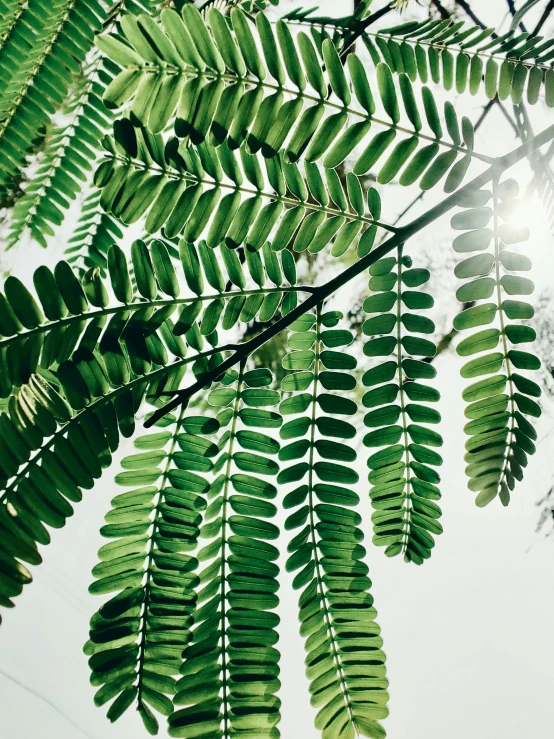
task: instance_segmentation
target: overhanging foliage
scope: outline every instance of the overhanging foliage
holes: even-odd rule
[[[454,318],[463,364],[468,485],[480,507],[498,498],[506,506],[535,449],[540,360],[532,350],[531,304],[530,258],[517,250],[529,231],[513,221],[520,189],[506,171],[527,157],[533,162],[554,138],[554,125],[498,158],[475,145],[475,125],[449,99],[439,107],[435,88],[553,107],[552,41],[513,32],[500,36],[450,20],[413,22],[374,32],[367,2],[353,16],[335,21],[299,11],[271,21],[262,0],[198,9],[191,2],[96,5],[58,1],[50,9],[34,0],[24,6],[7,1],[0,33],[0,79],[11,78],[0,98],[1,197],[12,210],[5,247],[17,246],[28,234],[45,247],[77,200],[81,209],[63,261],[36,269],[31,285],[10,274],[0,295],[0,605],[10,609],[42,557],[41,549],[110,465],[122,438],[133,438],[136,450],[123,458],[115,482],[127,489],[111,500],[90,592],[110,597],[92,618],[86,652],[97,703],[113,722],[134,705],[149,733],[159,732],[159,714],[167,717],[170,737],[280,737],[279,558],[286,547],[285,567],[299,596],[299,617],[316,726],[324,739],[383,738],[388,698],[385,660],[364,547],[359,493],[372,500],[373,544],[420,566],[430,557],[441,534],[441,424],[435,380],[436,328],[431,318],[433,274],[421,267],[412,239],[449,213],[463,310]],[[393,181],[421,192],[443,187],[446,196],[413,221],[390,223],[386,186]],[[347,319],[328,302],[360,275],[365,278],[362,337],[355,338]],[[260,349],[285,338],[280,354],[264,365]],[[17,186],[33,153],[37,164],[20,196]],[[369,483],[361,482],[356,462],[363,452]],[[348,52],[361,36],[370,56]],[[151,432],[136,434],[138,413]]]

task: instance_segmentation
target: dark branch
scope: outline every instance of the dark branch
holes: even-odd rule
[[[550,0],[547,5],[543,13],[536,26],[531,33],[530,37],[536,36],[540,31],[545,23],[548,19],[554,10],[554,0]]]
[[[486,29],[487,27],[475,14],[466,0],[456,0],[457,3],[466,13],[473,21],[477,25],[483,29]]]
[[[385,256],[460,203],[464,196],[469,192],[480,188],[492,180],[494,176],[510,167],[540,147],[554,138],[554,124],[535,137],[503,157],[497,158],[487,170],[454,193],[450,195],[426,212],[398,230],[392,237],[354,264],[326,283],[316,288],[312,294],[289,313],[263,332],[241,345],[239,349],[215,368],[201,375],[197,381],[187,388],[177,392],[173,400],[161,409],[157,410],[145,424],[146,428],[152,426],[162,417],[181,404],[187,402],[195,393],[208,386],[226,371],[250,355],[298,318],[319,304],[377,261]]]
[[[451,17],[449,11],[445,9],[440,0],[431,0],[431,2],[439,12],[439,13],[444,20],[448,19]]]

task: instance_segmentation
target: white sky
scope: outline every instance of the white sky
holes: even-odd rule
[[[535,502],[552,484],[554,434],[546,437],[529,465],[524,482],[518,485],[508,510],[496,501],[485,510],[476,509],[467,488],[463,468],[463,409],[459,363],[450,351],[437,361],[445,442],[442,491],[444,534],[439,538],[432,559],[420,569],[386,557],[370,544],[370,526],[365,525],[373,589],[388,658],[391,716],[385,723],[389,739],[526,739],[546,739],[552,736],[552,691],[554,683],[554,587],[553,544],[533,536],[538,514]],[[135,739],[146,734],[138,717],[130,711],[114,725],[107,723],[104,710],[93,707],[87,660],[81,649],[88,636],[88,619],[101,603],[86,592],[101,541],[98,531],[116,489],[112,481],[117,467],[115,463],[93,491],[87,491],[69,526],[53,535],[53,543],[44,550],[44,564],[34,572],[35,580],[18,599],[15,611],[5,612],[0,641],[0,738],[5,739],[83,739]],[[281,591],[282,711],[282,736],[286,739],[316,739],[319,735],[313,727],[303,663],[303,647],[297,632],[296,598],[284,584]],[[553,275],[554,260],[544,223],[538,221],[531,254],[535,265],[532,277],[540,290]],[[411,244],[412,256],[420,249],[425,258],[449,248],[447,219]],[[478,141],[490,141],[495,154],[513,147],[513,136],[500,116],[491,116]],[[14,271],[23,277],[47,258],[42,250],[19,250]],[[489,23],[503,4],[497,0],[472,3]],[[370,513],[362,451],[359,467],[365,519],[369,523]],[[406,195],[394,189],[391,201],[384,192],[386,214],[401,208]],[[538,426],[539,440],[554,428],[552,414],[546,412]],[[452,307],[451,294],[436,309],[446,315]],[[553,118],[539,113],[535,123],[539,131]],[[329,13],[339,5],[328,0],[319,6]],[[474,120],[482,99],[469,101]],[[131,447],[126,441],[120,452],[129,454]],[[32,694],[34,689],[53,705]],[[528,175],[520,170],[523,185]]]

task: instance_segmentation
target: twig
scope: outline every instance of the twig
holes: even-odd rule
[[[486,29],[487,27],[475,14],[471,8],[466,0],[456,0],[457,3],[466,13],[474,22],[477,25],[483,29]],[[491,37],[494,38],[497,34],[491,34]]]
[[[500,109],[504,116],[515,132],[516,136],[519,136],[519,130],[516,124],[512,118],[510,114],[502,102],[496,97],[492,102],[496,103]]]
[[[219,378],[226,371],[247,357],[305,313],[319,304],[377,261],[385,256],[457,205],[467,193],[480,188],[492,180],[494,176],[512,166],[541,146],[551,141],[554,137],[554,124],[530,140],[505,156],[497,158],[490,167],[456,192],[450,195],[426,212],[398,230],[392,237],[357,262],[323,285],[316,287],[311,295],[294,309],[260,334],[241,345],[233,354],[216,367],[200,376],[198,380],[189,387],[177,392],[172,400],[162,408],[157,410],[144,425],[150,427],[172,410],[182,404],[186,404],[193,395]]]
[[[542,15],[537,24],[531,33],[529,37],[533,37],[538,34],[549,17],[554,9],[554,0],[550,0],[547,5]]]
[[[439,13],[444,20],[450,19],[451,15],[448,10],[446,10],[440,1],[441,0],[431,0],[431,2],[439,12]]]

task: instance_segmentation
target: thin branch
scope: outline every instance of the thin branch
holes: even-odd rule
[[[460,203],[467,193],[480,188],[492,180],[496,175],[512,166],[538,148],[554,139],[554,124],[535,137],[503,157],[497,158],[487,170],[420,216],[401,228],[388,240],[331,280],[315,289],[311,295],[294,309],[260,334],[241,345],[233,354],[216,367],[200,376],[198,380],[189,387],[177,392],[173,400],[155,412],[144,425],[150,427],[172,410],[182,404],[186,404],[193,395],[219,378],[226,371],[250,355],[298,318],[333,294],[377,261],[385,256]]]
[[[554,10],[554,0],[550,0],[547,5],[542,15],[537,24],[531,33],[529,37],[533,37],[537,35]]]
[[[441,0],[431,0],[431,2],[439,12],[439,13],[444,20],[450,19],[451,15],[448,10],[446,10],[440,1]]]
[[[466,13],[473,21],[477,25],[483,29],[486,29],[487,27],[475,14],[471,8],[466,0],[456,0],[456,2]],[[491,37],[494,38],[497,34],[492,34]]]
[[[496,103],[506,119],[514,131],[515,135],[519,137],[520,133],[516,124],[512,118],[509,112],[501,101],[496,96],[492,102]]]
[[[476,132],[482,124],[495,103],[496,98],[492,98],[494,99],[489,100],[485,107],[484,107],[482,112],[474,127]]]

